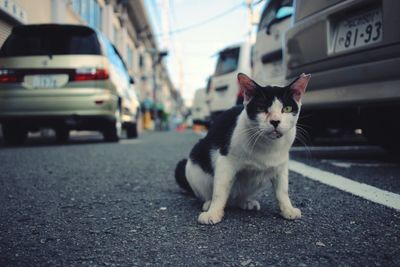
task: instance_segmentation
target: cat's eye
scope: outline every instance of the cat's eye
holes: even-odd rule
[[[285,106],[284,108],[283,106],[282,112],[284,113],[288,113],[292,112],[292,106]]]

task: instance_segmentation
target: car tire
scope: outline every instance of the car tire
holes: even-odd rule
[[[2,126],[3,136],[4,140],[7,145],[16,146],[24,144],[26,142],[28,135],[28,130],[18,125],[12,124],[3,124]]]
[[[70,133],[69,129],[65,128],[58,128],[60,129],[55,129],[56,135],[56,139],[57,143],[67,143],[69,139],[69,135]]]
[[[364,134],[367,138],[370,143],[379,145],[388,151],[394,153],[399,154],[400,146],[399,138],[400,132],[394,125],[381,125],[379,127],[375,126],[368,126],[363,129]]]
[[[126,128],[126,130],[127,138],[131,139],[132,138],[137,138],[138,136],[137,123],[129,123]]]
[[[122,133],[122,124],[121,113],[119,109],[117,109],[115,113],[114,119],[110,122],[108,122],[104,130],[103,131],[103,136],[105,141],[108,142],[117,142],[120,140]]]
[[[362,127],[363,133],[370,143],[382,146],[386,150],[391,153],[400,154],[400,139],[399,141],[400,130],[396,122],[397,118],[400,114],[400,112],[394,108],[390,106],[378,109],[364,111],[362,114]],[[391,116],[387,114],[392,114]]]

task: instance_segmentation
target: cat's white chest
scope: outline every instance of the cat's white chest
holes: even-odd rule
[[[237,166],[241,166],[238,168],[243,169],[248,168],[260,171],[265,171],[276,168],[287,162],[289,158],[289,146],[279,144],[275,145],[270,145],[262,146],[257,149],[248,149],[248,147],[241,145],[231,150],[231,152],[235,159]]]

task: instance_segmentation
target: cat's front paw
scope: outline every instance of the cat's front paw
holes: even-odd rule
[[[291,220],[300,219],[301,217],[301,213],[300,209],[291,207],[292,208],[285,209],[281,211],[281,215],[286,219]]]
[[[202,224],[216,224],[220,222],[222,220],[224,213],[223,211],[206,211],[208,212],[203,212],[199,215],[198,220],[199,223]]]

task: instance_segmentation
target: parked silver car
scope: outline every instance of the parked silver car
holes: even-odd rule
[[[252,55],[252,78],[258,83],[262,85],[273,84],[278,85],[282,85],[286,83],[285,78],[285,73],[282,58],[282,50],[285,32],[291,26],[291,18],[293,10],[292,4],[292,0],[272,0],[266,2],[258,25],[258,29]]]
[[[400,128],[397,122],[400,115],[400,22],[399,17],[400,1],[394,0],[334,0],[326,1],[294,0],[293,24],[286,34],[284,57],[287,71],[287,79],[292,79],[302,73],[312,73],[313,77],[310,82],[307,93],[304,98],[303,122],[311,126],[315,135],[327,128],[361,128],[367,137],[373,141],[392,148],[399,145]]]
[[[96,130],[102,132],[106,141],[118,141],[121,135],[122,128],[126,128],[129,137],[137,137],[136,124],[138,105],[132,104],[129,91],[132,87],[133,79],[129,77],[124,63],[115,47],[101,34],[86,26],[49,24],[16,26],[0,50],[0,123],[2,124],[4,140],[9,144],[21,144],[26,140],[28,131],[35,131],[42,127],[55,128],[57,140],[61,142],[68,140],[70,130]]]

